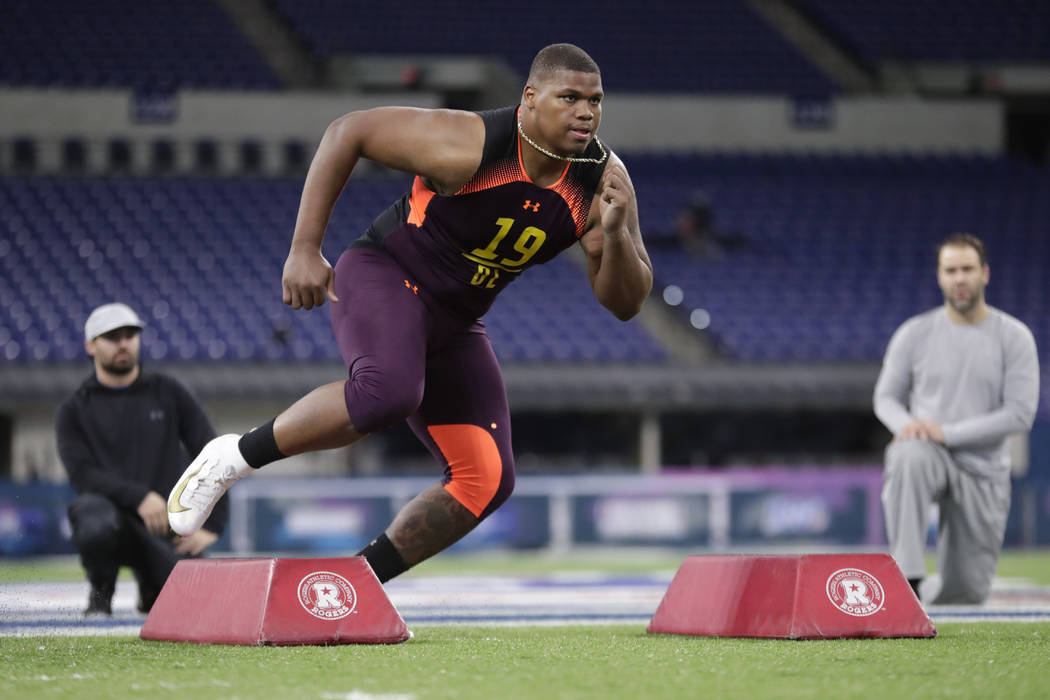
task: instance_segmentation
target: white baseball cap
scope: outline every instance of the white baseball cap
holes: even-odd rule
[[[85,340],[92,340],[103,334],[119,328],[127,327],[144,328],[144,323],[130,307],[122,303],[109,303],[98,307],[92,311],[85,323]]]

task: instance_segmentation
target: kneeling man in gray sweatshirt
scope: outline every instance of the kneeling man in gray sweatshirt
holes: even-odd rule
[[[1004,441],[1011,434],[1030,430],[1038,402],[1039,372],[1036,345],[1031,331],[1019,320],[987,304],[983,295],[990,273],[983,242],[970,234],[949,236],[938,248],[937,278],[945,299],[944,305],[906,320],[891,337],[874,393],[874,413],[895,436],[886,450],[882,499],[891,553],[917,593],[925,573],[924,553],[927,507],[935,501],[939,507],[937,559],[942,586],[925,597],[934,604],[983,602],[989,593],[1003,539],[1010,505],[1010,468]]]

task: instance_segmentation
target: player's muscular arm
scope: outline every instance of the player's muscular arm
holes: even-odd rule
[[[480,116],[471,112],[441,109],[436,110],[402,107],[390,107],[370,110],[353,114],[353,123],[348,128],[359,133],[362,156],[391,168],[422,176],[435,185],[440,193],[449,194],[456,191],[473,175],[480,163],[484,145],[485,133],[484,122]]]
[[[331,123],[323,136],[306,177],[289,254],[282,279],[283,300],[294,308],[309,308],[323,304],[326,296],[335,302],[333,270],[320,253],[326,227],[338,197],[359,159],[363,157],[389,167],[423,176],[440,192],[453,192],[469,179],[480,163],[485,137],[483,120],[475,113],[451,110],[432,110],[402,107],[385,107],[347,114]]]
[[[590,211],[589,228],[580,241],[587,255],[588,273],[592,288],[598,300],[620,320],[628,320],[638,313],[652,286],[652,266],[641,238],[636,199],[632,183],[622,162],[613,154],[606,168]]]

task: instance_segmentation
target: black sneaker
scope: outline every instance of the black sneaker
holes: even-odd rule
[[[101,615],[112,616],[112,602],[113,590],[104,590],[92,587],[89,597],[88,607],[84,610],[84,616],[97,615]]]
[[[157,593],[151,593],[145,590],[140,589],[138,602],[136,607],[139,612],[147,615],[151,610],[157,598]]]
[[[144,572],[138,569],[133,570],[136,580],[138,588],[138,600],[135,608],[142,614],[148,614],[152,608],[159,594],[158,590],[147,582]]]

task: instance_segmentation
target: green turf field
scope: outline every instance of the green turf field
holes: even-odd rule
[[[801,698],[1031,698],[1047,696],[1047,663],[1050,656],[1050,623],[1006,624],[942,624],[939,637],[931,640],[867,640],[799,641],[722,639],[646,635],[641,626],[502,627],[416,627],[414,640],[398,646],[277,647],[206,646],[149,642],[127,637],[0,638],[0,698],[136,698],[140,697],[223,698],[322,698],[356,700],[426,698],[551,700],[555,698]]]
[[[178,696],[182,698],[314,698],[348,700],[492,699],[765,697],[878,698],[1020,698],[1049,697],[1050,623],[940,623],[936,639],[802,641],[721,639],[646,635],[643,624],[502,627],[413,625],[414,639],[396,646],[242,647],[145,642],[135,637],[0,637],[0,698],[129,698]],[[674,572],[685,554],[652,552],[609,554],[600,552],[563,558],[537,553],[437,557],[406,575],[545,574],[561,571]],[[75,558],[0,562],[0,583],[83,580]],[[998,575],[1050,586],[1050,552],[1004,552]]]

